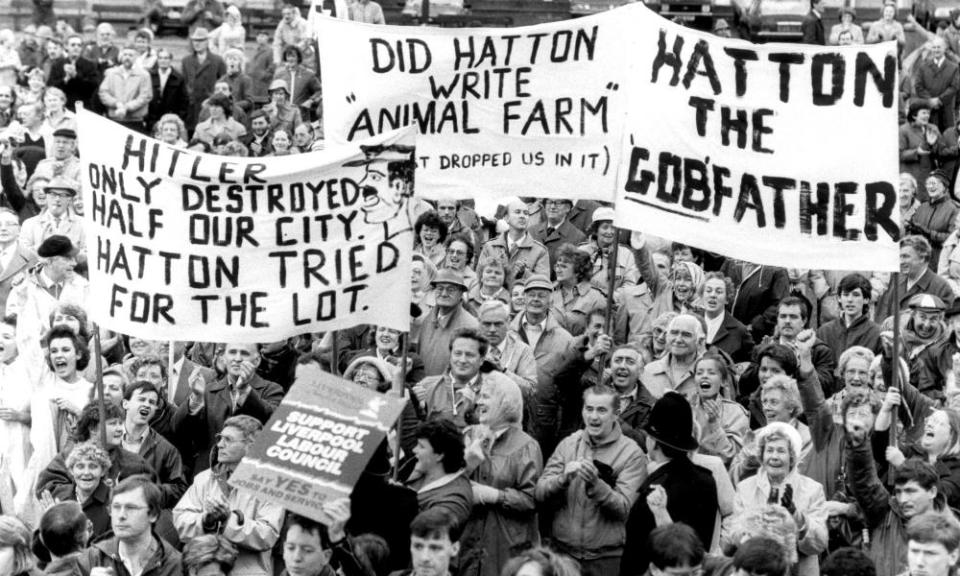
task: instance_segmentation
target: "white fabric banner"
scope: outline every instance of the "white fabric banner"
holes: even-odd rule
[[[335,143],[351,142],[408,124],[418,127],[418,193],[430,198],[471,198],[515,195],[612,200],[622,128],[628,101],[626,89],[631,48],[638,43],[635,26],[639,13],[652,14],[640,3],[613,11],[578,19],[527,27],[495,29],[456,29],[366,25],[329,18],[318,18],[317,34],[324,85],[325,137]]]
[[[632,18],[633,34],[644,40],[633,54],[636,79],[618,174],[616,224],[755,263],[815,269],[896,271],[899,240],[897,108],[898,82],[895,44],[822,48],[798,45],[756,45],[717,37],[684,28],[657,17]]]
[[[404,331],[409,327],[412,232],[408,210],[415,165],[413,161],[415,133],[406,130],[316,153],[269,158],[239,158],[202,154],[175,148],[133,132],[85,110],[78,114],[83,193],[90,277],[89,313],[92,319],[108,329],[152,339],[234,342],[271,342],[299,334],[372,323]]]

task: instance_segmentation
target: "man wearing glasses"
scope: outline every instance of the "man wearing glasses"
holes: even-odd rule
[[[260,500],[250,491],[239,491],[228,484],[228,480],[261,430],[263,425],[255,418],[241,414],[227,419],[216,439],[215,463],[212,468],[200,472],[173,511],[173,521],[181,540],[185,542],[200,535],[213,533],[220,534],[235,545],[239,552],[232,574],[273,574],[271,551],[279,536],[285,510],[276,505]]]
[[[181,573],[181,555],[177,550],[153,533],[153,526],[159,517],[162,504],[161,490],[144,475],[136,475],[122,481],[114,487],[110,505],[110,514],[114,537],[93,544],[80,559],[81,571],[92,576],[113,576],[123,574],[161,575]]]

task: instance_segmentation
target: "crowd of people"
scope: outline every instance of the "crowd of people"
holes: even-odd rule
[[[470,200],[415,200],[410,332],[372,325],[257,344],[162,341],[96,329],[86,311],[88,292],[77,138],[74,113],[79,105],[175,146],[238,156],[284,155],[322,149],[321,87],[309,31],[297,6],[286,6],[273,37],[259,34],[254,54],[248,54],[238,8],[209,0],[190,0],[189,53],[176,64],[169,50],[154,48],[151,28],[136,30],[122,46],[108,23],[75,34],[62,23],[0,34],[0,576],[69,575],[96,576],[381,576],[392,573],[432,576],[714,575],[721,576],[946,576],[955,574],[960,553],[960,406],[960,209],[948,149],[957,147],[954,91],[935,91],[927,82],[959,83],[950,29],[932,36],[905,77],[902,96],[909,120],[901,132],[901,272],[895,284],[887,274],[780,268],[739,261],[614,226],[614,208],[594,201],[528,197],[506,199],[493,214],[479,214]],[[407,402],[394,431],[376,451],[349,497],[324,503],[325,522],[299,516],[228,481],[291,386],[316,382],[324,371]],[[373,1],[355,0],[349,12],[375,21]],[[103,403],[95,391],[102,372]]]

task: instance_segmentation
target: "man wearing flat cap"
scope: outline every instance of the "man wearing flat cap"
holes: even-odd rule
[[[71,208],[79,190],[78,183],[61,176],[52,178],[44,188],[47,199],[47,209],[39,215],[29,218],[23,222],[20,241],[27,250],[39,253],[39,247],[44,241],[52,236],[57,235],[68,237],[82,254],[85,249],[85,232],[80,218],[75,214]]]
[[[468,290],[461,273],[447,268],[439,271],[431,284],[436,297],[436,304],[422,320],[417,352],[423,360],[425,375],[432,376],[441,374],[447,369],[450,362],[450,346],[455,332],[463,328],[479,330],[479,321],[463,307],[463,294]]]
[[[689,453],[697,449],[699,445],[694,427],[692,410],[688,402],[681,394],[670,392],[659,399],[654,406],[644,430],[646,434],[646,452],[653,464],[653,470],[640,487],[640,496],[631,510],[626,526],[627,539],[619,572],[620,576],[632,576],[646,573],[650,558],[647,538],[656,527],[675,522],[681,522],[692,527],[706,547],[710,545],[718,516],[718,499],[716,483],[710,471],[695,464],[689,459]]]
[[[39,263],[15,279],[13,288],[6,302],[5,314],[14,316],[18,318],[17,329],[18,333],[41,334],[49,327],[50,315],[59,304],[73,304],[86,309],[88,293],[88,283],[84,278],[74,273],[78,251],[69,238],[61,235],[54,235],[44,241],[37,250]]]
[[[48,180],[58,176],[64,177],[75,182],[81,182],[81,165],[79,159],[75,154],[77,139],[77,133],[75,129],[70,127],[57,128],[53,133],[53,140],[51,149],[52,155],[40,161],[34,172],[34,176],[38,175]]]

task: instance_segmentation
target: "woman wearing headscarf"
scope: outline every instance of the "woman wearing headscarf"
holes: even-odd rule
[[[780,504],[789,512],[797,526],[797,547],[799,554],[799,562],[796,572],[797,576],[820,576],[818,555],[826,549],[828,537],[826,523],[824,490],[821,484],[800,474],[797,470],[801,448],[800,435],[794,427],[782,422],[773,422],[757,432],[757,438],[762,466],[756,475],[742,480],[737,487],[734,515],[724,525],[724,542],[729,543],[731,527],[735,524],[737,516],[751,510],[764,507],[771,503]]]
[[[541,451],[537,442],[521,430],[523,407],[522,392],[516,383],[508,379],[486,379],[482,387],[477,403],[478,424],[465,428],[467,472],[473,488],[474,507],[461,538],[460,574],[474,576],[497,576],[502,566],[514,555],[539,544],[539,536],[534,491],[543,467]]]
[[[585,332],[591,313],[604,307],[606,303],[603,293],[591,284],[593,266],[588,253],[568,243],[560,246],[557,251],[554,269],[556,276],[556,287],[552,295],[551,309],[561,326],[575,337]]]

